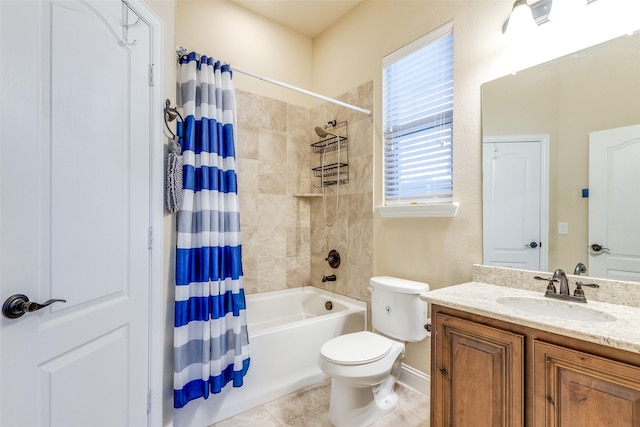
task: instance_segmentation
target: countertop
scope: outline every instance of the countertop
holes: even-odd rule
[[[544,293],[477,282],[468,282],[462,284],[426,292],[420,295],[421,299],[427,302],[520,325],[543,330],[578,339],[640,354],[640,308],[595,301],[585,303],[567,302],[572,310],[583,311],[597,310],[615,318],[615,320],[603,321],[580,321],[526,313],[500,303],[496,299],[523,298],[539,299],[541,304],[553,304],[559,300],[544,297]]]

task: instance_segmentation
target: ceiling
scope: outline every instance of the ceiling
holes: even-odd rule
[[[314,38],[338,20],[363,0],[229,0],[264,17],[274,21],[292,30],[309,37]]]

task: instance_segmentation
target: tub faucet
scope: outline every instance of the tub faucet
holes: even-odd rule
[[[556,269],[553,275],[552,280],[555,281],[560,281],[560,285],[559,294],[562,295],[569,295],[569,290],[567,278],[565,272],[561,269]]]
[[[583,263],[579,262],[576,266],[574,270],[574,275],[579,275],[587,272],[586,266]]]
[[[322,282],[332,281],[336,281],[336,276],[334,273],[333,275],[325,276],[323,274]]]

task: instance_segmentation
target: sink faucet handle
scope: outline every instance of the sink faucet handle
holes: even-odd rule
[[[546,290],[546,293],[557,293],[554,283],[559,281],[554,277],[549,278],[545,278],[538,276],[534,276],[534,279],[539,280],[547,281],[548,283]]]
[[[539,280],[541,280],[549,282],[558,282],[558,280],[552,277],[550,278],[546,278],[539,276],[534,276],[534,279]]]
[[[597,288],[601,287],[597,284],[593,283],[585,283],[578,281],[577,283],[576,281],[576,286],[581,288],[583,286],[593,288]]]
[[[584,291],[582,288],[584,286],[595,288],[599,288],[600,286],[596,284],[590,283],[585,283],[578,281],[576,283],[576,287],[574,293],[574,297],[581,298],[582,302],[586,302],[586,299]]]

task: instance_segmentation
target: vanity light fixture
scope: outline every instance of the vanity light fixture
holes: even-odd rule
[[[531,7],[528,5],[527,0],[515,0],[510,16],[506,24],[505,36],[511,39],[520,39],[526,37],[534,31],[537,26],[532,13]]]
[[[524,32],[531,31],[531,21],[533,21],[535,27],[551,20],[560,21],[565,17],[574,15],[581,10],[582,6],[589,5],[597,0],[540,0],[530,5],[528,5],[526,0],[516,0],[513,5],[512,11],[510,17],[503,25],[502,30],[506,37],[513,29],[513,27],[517,27],[524,25]],[[522,25],[517,22],[520,18],[513,18],[516,10],[527,18]],[[529,9],[533,19],[529,19],[527,9]],[[569,12],[564,13],[568,8]]]
[[[548,16],[548,20],[558,22],[569,19],[579,13],[582,7],[586,6],[587,0],[554,0],[551,6],[551,10]]]

